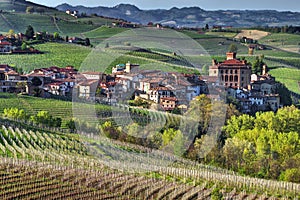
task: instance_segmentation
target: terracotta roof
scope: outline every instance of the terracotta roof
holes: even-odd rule
[[[176,101],[178,101],[176,97],[164,97],[159,99],[163,100]]]
[[[7,72],[7,75],[18,75],[20,74],[13,70],[9,70],[11,71]]]
[[[157,88],[153,88],[149,90],[155,91],[153,90],[160,91],[158,90],[163,91],[169,91],[170,89],[166,87],[155,87]]]
[[[200,79],[204,81],[214,83],[218,81],[218,77],[216,76],[201,76]]]
[[[79,86],[90,86],[96,83],[98,83],[98,80],[91,80],[87,81],[83,81],[78,83]]]
[[[89,71],[85,72],[81,72],[81,74],[86,75],[84,74],[89,75],[101,75],[104,73],[100,72],[94,72]]]
[[[10,42],[2,41],[4,42],[0,42],[0,45],[11,45],[11,43]]]

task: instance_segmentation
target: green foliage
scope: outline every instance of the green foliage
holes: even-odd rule
[[[42,82],[38,77],[34,77],[31,81],[33,86],[39,86],[43,83]]]
[[[34,34],[34,30],[32,26],[30,25],[29,25],[26,30],[25,35],[26,36],[28,40],[33,39]]]
[[[223,195],[220,191],[220,188],[216,188],[212,190],[214,191],[211,192],[211,199],[214,200],[222,200],[223,199]]]
[[[76,127],[75,120],[73,119],[69,119],[68,121],[67,119],[66,126],[70,131],[72,133],[76,132]]]
[[[233,44],[230,44],[228,51],[230,52],[237,53],[238,49],[236,45],[232,43]]]
[[[205,131],[208,127],[210,119],[211,113],[212,104],[211,103],[211,99],[205,95],[203,94],[199,96],[198,96],[193,100],[190,103],[190,107],[186,113],[184,114],[187,116],[188,116],[197,121],[199,121],[200,126],[201,126],[203,131]]]
[[[300,168],[300,162],[293,162],[300,153],[300,110],[293,106],[280,108],[276,113],[273,112],[257,113],[255,118],[247,115],[243,115],[238,117],[232,117],[224,128],[225,134],[231,138],[227,139],[223,148],[223,155],[227,167],[231,169],[252,175],[264,178],[269,178],[287,180],[298,182],[298,180],[291,178],[292,174],[296,174],[300,172],[291,169],[296,168]],[[288,173],[280,176],[280,171],[287,171]]]
[[[300,183],[300,169],[298,168],[291,168],[293,169],[288,169],[284,172],[281,174],[280,179],[284,181],[299,183]]]
[[[107,121],[100,127],[103,129],[101,129],[105,135],[109,138],[115,139],[119,139],[119,138],[121,135],[121,131],[113,126],[112,122],[111,121]]]
[[[262,54],[261,56],[257,56],[255,60],[252,65],[252,73],[257,74],[261,74],[262,72],[263,67],[265,64],[263,60],[264,56]]]
[[[54,32],[53,35],[54,39],[57,40],[61,37],[60,36],[58,32]]]
[[[26,50],[27,49],[27,45],[24,41],[21,46],[21,50]]]
[[[244,114],[245,115],[237,116],[233,116],[228,122],[227,120],[227,125],[223,127],[223,129],[226,133],[227,136],[232,137],[240,131],[249,130],[253,128],[254,126],[254,117]]]
[[[48,111],[39,111],[36,115],[30,116],[30,121],[31,121],[36,124],[40,124],[45,125],[51,127],[60,127],[62,122],[61,118],[56,118],[50,115]]]
[[[31,14],[34,12],[34,7],[30,6],[29,5],[26,9],[26,13]]]
[[[23,109],[13,108],[5,108],[3,114],[5,115],[3,116],[14,120],[25,120],[27,116],[26,115],[24,110]]]

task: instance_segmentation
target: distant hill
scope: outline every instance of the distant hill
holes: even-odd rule
[[[0,0],[0,34],[5,34],[11,29],[15,31],[16,33],[20,32],[24,33],[29,25],[33,27],[35,31],[44,31],[52,33],[57,32],[62,36],[73,36],[96,29],[105,24],[115,22],[116,20],[97,17],[83,18],[77,19],[69,15],[54,8],[49,7],[42,5],[23,0]],[[32,7],[34,11],[30,14],[26,12],[27,7]]]
[[[30,6],[35,8],[35,9],[39,8],[43,8],[46,11],[53,11],[56,9],[41,5],[29,1],[21,0],[1,0],[0,3],[0,10],[6,12],[26,12],[26,8]]]
[[[63,4],[56,7],[59,11],[64,11],[68,9],[72,10],[76,10],[81,13],[92,14],[97,14],[97,15],[124,19],[136,23],[147,24],[148,22],[159,23],[166,25],[176,26],[197,27],[204,27],[206,24],[220,26],[245,27],[264,26],[278,26],[291,25],[295,26],[300,25],[300,13],[287,11],[285,12],[281,12],[273,10],[259,10],[255,11],[251,10],[225,10],[207,11],[198,7],[172,8],[168,10],[163,9],[151,10],[142,10],[133,5],[127,4],[121,4],[114,7],[105,7],[101,6],[92,8],[81,6],[74,6],[67,4]]]

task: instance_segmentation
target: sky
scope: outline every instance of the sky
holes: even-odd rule
[[[121,3],[126,3],[135,5],[141,9],[147,10],[150,9],[169,9],[173,7],[179,7],[177,8],[196,6],[206,10],[220,10],[218,9],[226,10],[230,9],[249,10],[263,10],[268,9],[268,10],[291,11],[295,11],[300,12],[300,4],[299,0],[121,0],[123,1],[117,0],[28,0],[36,3],[46,5],[52,7],[56,6],[63,3],[67,3],[73,5],[82,5],[86,6],[91,7],[101,6],[112,7]]]

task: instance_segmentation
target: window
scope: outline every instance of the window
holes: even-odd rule
[[[237,72],[239,71],[235,70],[235,74],[239,73]]]
[[[242,69],[241,73],[244,74],[244,71]]]
[[[225,82],[228,82],[228,75],[225,75]]]
[[[244,77],[241,77],[241,81],[244,81]]]
[[[219,72],[222,74],[225,72],[222,70]]]
[[[232,82],[233,82],[233,75],[230,75],[229,81]]]
[[[234,81],[237,82],[238,82],[238,76],[236,74],[234,77]]]
[[[230,74],[234,73],[233,72],[233,70],[230,70]]]
[[[214,72],[215,75],[217,73],[215,69]]]

